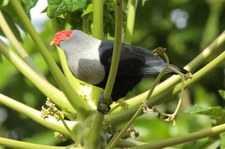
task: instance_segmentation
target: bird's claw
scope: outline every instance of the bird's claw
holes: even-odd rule
[[[103,98],[103,94],[101,94],[100,99],[97,105],[97,109],[99,113],[103,114],[107,114],[110,110],[111,109],[110,106],[112,104],[112,100],[111,99],[108,101]]]

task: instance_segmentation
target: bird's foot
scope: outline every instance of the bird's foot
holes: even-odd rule
[[[112,99],[108,100],[105,100],[103,96],[103,92],[100,97],[100,99],[97,105],[97,109],[99,113],[103,114],[107,114],[110,110],[111,109],[110,106],[112,103],[113,102]]]

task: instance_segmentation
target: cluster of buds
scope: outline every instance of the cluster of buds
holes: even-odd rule
[[[58,120],[60,120],[64,119],[65,115],[65,113],[59,110],[54,103],[53,104],[49,98],[48,97],[45,104],[47,107],[46,109],[43,105],[42,108],[41,113],[41,117],[45,119],[49,117],[49,116],[53,116],[54,117]]]

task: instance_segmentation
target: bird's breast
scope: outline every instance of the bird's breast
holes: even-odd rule
[[[103,81],[103,80],[105,76],[105,71],[104,67],[99,60],[96,59],[82,58],[76,60],[72,58],[70,59],[69,57],[68,62],[68,64],[70,69],[75,77],[85,82],[93,85],[98,84]]]

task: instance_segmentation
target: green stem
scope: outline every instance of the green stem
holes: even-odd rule
[[[122,29],[122,4],[121,0],[117,0],[116,15],[115,37],[115,39],[113,52],[112,61],[110,71],[106,86],[104,92],[103,96],[105,100],[111,100],[111,96],[112,90],[114,84],[118,66],[119,62],[120,52],[121,43]],[[87,144],[92,145],[88,147],[90,148],[96,148],[96,147],[98,144],[99,139],[99,135],[101,131],[102,127],[102,122],[104,118],[104,115],[97,113],[95,117],[95,120],[92,125],[91,128],[92,131],[89,133],[89,139],[87,140],[91,141]],[[95,36],[96,37],[97,33]],[[102,2],[101,4],[103,4]]]
[[[87,16],[83,16],[82,19],[82,31],[86,33],[89,33],[89,28],[90,24],[88,23],[88,19],[89,20]]]
[[[225,131],[225,124],[224,124],[203,130],[201,130],[197,132],[191,133],[184,136],[180,136],[168,139],[158,141],[158,142],[151,143],[144,145],[142,145],[137,147],[133,147],[130,149],[147,149],[145,148],[152,149],[158,149],[162,148],[179,144],[192,141],[203,138],[211,136],[214,136],[220,133]]]
[[[94,37],[99,39],[103,39],[103,9],[104,1],[102,0],[93,0],[93,9],[94,7],[93,16],[93,35]]]
[[[216,52],[223,43],[225,43],[225,29],[210,45],[201,52],[198,56],[185,66],[186,69],[192,72],[199,66],[205,62],[209,56]]]
[[[31,143],[19,141],[14,140],[0,137],[0,145],[10,148],[25,149],[25,148],[34,149],[65,149],[69,148],[67,146],[63,147],[56,146],[42,145]],[[82,148],[74,147],[72,148],[75,149],[80,149]]]
[[[99,148],[99,145],[102,144],[98,141],[100,141],[100,136],[102,129],[103,125],[102,127],[102,123],[104,119],[104,115],[100,114],[101,113],[97,113],[93,116],[95,116],[95,118],[90,128],[90,131],[88,133],[86,140],[87,140],[85,146],[85,147],[90,148]]]
[[[167,117],[166,121],[173,121],[174,123],[173,125],[175,126],[175,122],[174,118],[175,118],[180,108],[182,102],[184,91],[184,86],[185,88],[184,84],[186,80],[184,75],[186,75],[182,73],[178,70],[172,67],[169,67],[169,69],[173,71],[179,75],[180,75],[182,79],[181,80],[181,86],[180,97],[177,105],[175,110],[173,114],[167,114],[168,118]]]
[[[0,26],[2,29],[2,30],[8,38],[14,47],[15,47],[16,51],[30,67],[35,71],[42,77],[45,78],[43,74],[41,72],[37,67],[31,58],[26,51],[19,42],[16,38],[6,21],[0,9]]]
[[[90,107],[84,102],[73,88],[66,78],[64,76],[57,65],[52,57],[48,51],[41,38],[40,38],[35,30],[26,14],[20,4],[19,1],[9,1],[12,7],[17,13],[18,16],[21,21],[26,28],[31,37],[36,44],[37,46],[37,48],[40,52],[48,66],[53,76],[58,84],[65,94],[68,100],[72,106],[77,112],[79,116],[83,119],[84,119],[87,117],[90,110]]]
[[[114,135],[114,136],[106,147],[106,149],[112,149],[116,146],[119,141],[119,140],[131,125],[136,118],[141,114],[143,110],[143,106],[141,105],[133,116],[125,126],[120,132]]]
[[[72,86],[73,86],[74,90],[79,91],[80,89],[80,81],[74,77],[70,70],[68,66],[66,57],[64,52],[58,47],[56,47],[58,52],[59,57],[62,68],[66,78],[68,79]]]
[[[136,9],[138,1],[139,0],[129,0],[128,3],[128,12],[126,26],[125,30],[124,43],[129,44],[131,44],[133,35],[134,25],[135,21]]]
[[[185,87],[189,86],[195,83],[205,76],[211,71],[214,70],[214,69],[225,61],[225,52],[223,52],[204,67],[202,68],[194,74],[192,75],[192,79],[185,81],[184,86]],[[149,102],[149,106],[153,106],[160,103],[164,102],[168,97],[171,97],[177,94],[182,88],[182,83],[178,84],[174,87],[170,88],[166,88],[167,86],[165,85],[164,89],[167,89],[160,92],[158,92],[162,94],[155,95],[157,94],[159,85],[157,86],[153,93]],[[111,123],[113,125],[122,124],[120,123],[125,122],[129,120],[133,115],[138,108],[138,105],[134,107],[116,114],[106,115],[106,119],[108,119]],[[143,99],[142,100],[146,98],[147,94],[147,92],[144,94],[139,95],[139,98]],[[141,100],[136,97],[134,97],[138,100]]]
[[[74,134],[69,127],[66,122],[61,115],[58,115],[60,119],[63,124],[63,125],[67,131],[69,135],[70,135],[74,142],[75,140],[76,144],[80,144],[78,139]]]
[[[166,65],[163,69],[159,74],[156,79],[152,85],[152,86],[149,91],[146,98],[147,101],[150,100],[150,96],[151,97],[154,90],[159,83],[161,79],[165,73],[169,66],[169,59],[166,53],[164,51],[163,55],[166,61]]]
[[[116,3],[116,18],[115,35],[115,39],[113,53],[112,60],[110,68],[109,76],[107,82],[104,93],[103,95],[104,99],[109,100],[111,99],[111,95],[115,80],[119,63],[120,53],[121,46],[122,28],[122,23],[123,18],[122,13],[122,2],[121,0],[117,0]]]
[[[44,79],[39,75],[32,69],[19,57],[10,49],[0,40],[0,53],[4,55],[10,62],[16,66],[18,70],[34,84],[39,90],[53,101],[59,106],[63,109],[67,110],[71,112],[74,112],[74,110],[67,100],[64,94],[59,90],[52,85],[47,81]]]
[[[97,113],[94,115],[95,119],[92,124],[88,133],[87,140],[85,144],[86,147],[89,148],[98,148],[99,142],[99,137],[101,133],[102,129],[102,122],[104,118],[104,115],[100,114],[101,113]],[[102,0],[93,0],[93,9],[94,7],[93,16],[93,34],[92,34],[95,38],[102,39],[103,39],[103,9],[104,1]]]
[[[202,78],[206,76],[206,75],[217,67],[221,64],[223,64],[225,60],[225,51],[223,52],[213,60],[209,63],[194,74],[193,73],[192,78],[186,81],[185,80],[184,87],[185,87],[189,86],[198,81]],[[177,84],[171,91],[170,89],[172,95],[177,94],[182,88],[182,83]]]
[[[2,94],[0,94],[0,103],[20,113],[25,115],[33,120],[38,123],[50,129],[61,132],[62,133],[68,135],[70,135],[61,122],[56,120],[54,117],[50,116],[48,117],[50,118],[43,119],[41,116],[41,112],[28,106],[21,103],[17,101]],[[74,122],[69,121],[65,121],[66,124],[71,130],[76,124],[75,120]]]

